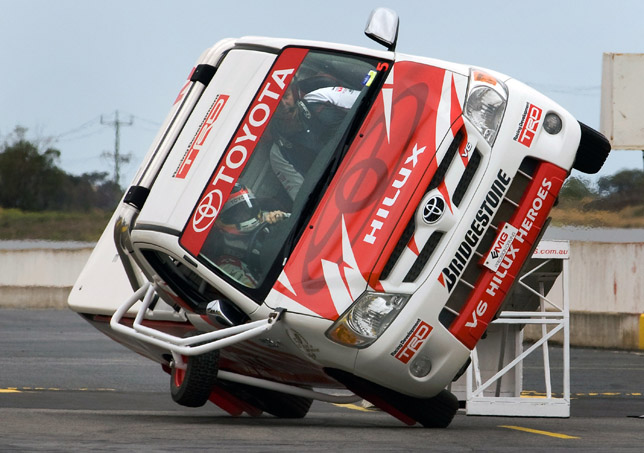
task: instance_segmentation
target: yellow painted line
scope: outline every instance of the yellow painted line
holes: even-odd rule
[[[353,410],[368,412],[372,412],[376,409],[370,408],[366,408],[358,405],[352,404],[338,404],[334,403],[335,406],[347,408]]]
[[[640,349],[644,350],[644,314],[640,314],[639,331],[639,349]]]
[[[8,388],[0,388],[0,393],[11,393],[34,392],[56,392],[63,391],[98,392],[113,392],[117,390],[110,388],[84,388],[70,389],[56,388],[34,387],[23,387],[19,388],[13,387]]]
[[[510,429],[547,436],[552,437],[564,439],[579,439],[579,437],[571,436],[564,434],[545,431],[532,429],[523,427],[508,425],[500,425],[499,428],[505,428]]]
[[[597,396],[608,397],[631,396],[640,396],[644,395],[640,392],[597,392],[583,393],[578,392],[576,393],[571,393],[571,397]],[[526,398],[545,399],[548,395],[545,393],[533,391],[523,390],[520,396],[522,398]],[[559,399],[563,398],[563,393],[552,393],[552,399]]]

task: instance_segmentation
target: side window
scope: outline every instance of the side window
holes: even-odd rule
[[[142,252],[146,259],[159,275],[168,285],[182,300],[196,309],[203,308],[210,302],[214,300],[222,297],[218,291],[190,269],[175,258],[167,254],[154,250],[143,250]]]

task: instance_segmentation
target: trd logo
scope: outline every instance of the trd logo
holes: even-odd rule
[[[228,95],[218,95],[204,119],[200,129],[190,145],[182,161],[174,175],[175,178],[183,179],[186,177],[193,163],[201,149],[213,126],[229,97]]]
[[[419,319],[417,322],[417,326],[408,338],[392,355],[403,363],[407,364],[409,361],[420,348],[423,344],[433,329],[429,324]]]
[[[523,125],[518,135],[515,140],[527,147],[530,147],[538,129],[538,128],[542,114],[542,109],[532,104],[528,103],[526,107],[527,111],[524,113],[525,117],[523,119]]]

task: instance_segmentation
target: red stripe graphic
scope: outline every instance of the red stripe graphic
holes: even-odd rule
[[[519,203],[519,207],[512,217],[509,223],[519,230],[513,241],[497,272],[487,269],[481,274],[459,316],[450,327],[449,331],[468,348],[473,349],[498,311],[539,235],[568,172],[550,163],[542,163],[535,174],[531,183]]]

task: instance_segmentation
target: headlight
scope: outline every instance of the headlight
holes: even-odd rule
[[[507,100],[507,89],[502,82],[487,74],[477,70],[472,70],[470,77],[470,81],[467,98],[465,104],[464,114],[490,145],[493,145],[504,114]]]
[[[409,297],[406,295],[371,292],[364,292],[353,304],[333,325],[326,333],[327,337],[336,342],[345,345],[360,348],[370,345],[382,334],[393,321],[405,305]]]

